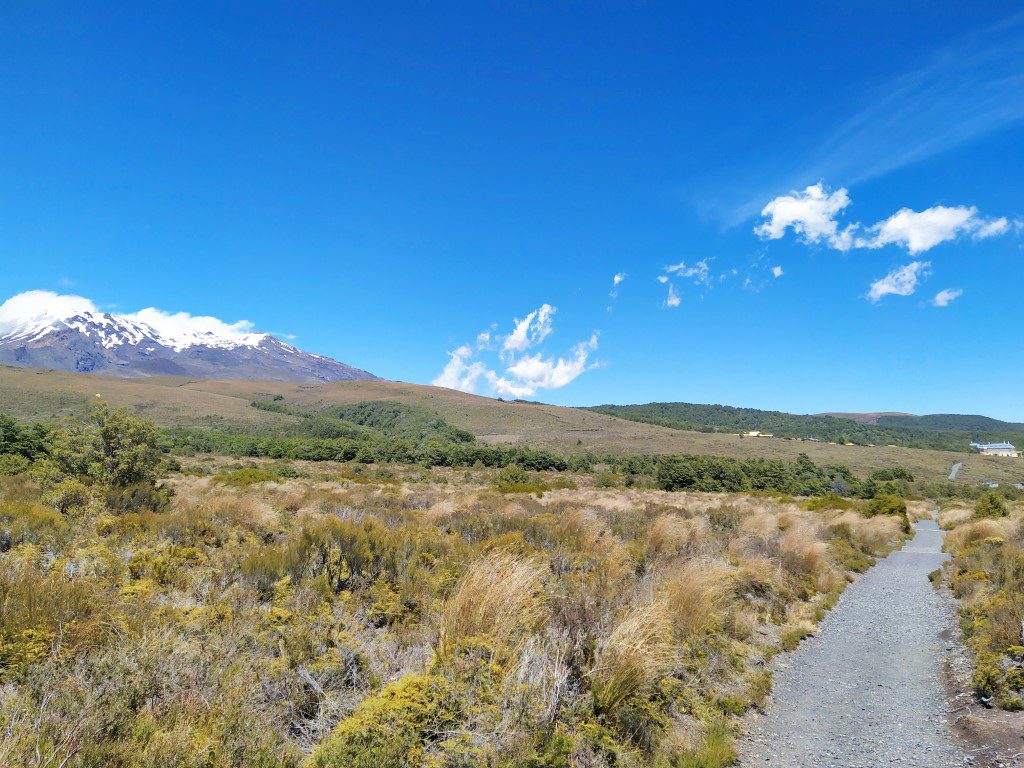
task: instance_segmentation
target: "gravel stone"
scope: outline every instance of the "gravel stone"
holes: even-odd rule
[[[775,685],[764,716],[749,719],[740,766],[866,768],[897,765],[918,768],[946,768],[971,764],[948,727],[949,711],[941,672],[946,645],[939,636],[953,626],[954,618],[950,604],[926,577],[949,557],[941,551],[942,533],[933,519],[917,523],[915,536],[903,549],[888,556],[850,585],[821,624],[817,635],[808,639],[793,653],[780,656],[775,671]]]

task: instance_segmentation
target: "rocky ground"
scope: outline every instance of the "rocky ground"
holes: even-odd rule
[[[934,520],[917,523],[915,538],[902,549],[880,562],[848,588],[815,637],[809,638],[796,652],[779,658],[773,695],[764,715],[752,717],[743,746],[742,766],[869,768],[896,765],[931,768],[984,764],[968,743],[965,747],[951,725],[953,718],[945,661],[959,651],[953,638],[955,623],[952,601],[929,583],[928,573],[940,567],[947,556],[941,552],[942,534]]]

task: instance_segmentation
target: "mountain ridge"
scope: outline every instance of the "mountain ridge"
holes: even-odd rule
[[[195,317],[184,313],[170,314],[151,308],[127,315],[98,311],[88,299],[32,290],[7,300],[0,308],[0,365],[98,374],[128,378],[168,375],[210,378],[279,381],[318,382],[359,379],[376,380],[376,375],[322,355],[303,351],[267,333],[257,332],[246,322],[228,324],[211,317]]]

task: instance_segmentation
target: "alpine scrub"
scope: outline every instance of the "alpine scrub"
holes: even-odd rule
[[[866,516],[854,509],[804,509],[793,497],[598,487],[590,474],[559,478],[528,475],[525,489],[489,467],[436,471],[417,465],[251,462],[216,456],[193,457],[188,468],[161,450],[152,426],[124,412],[99,409],[91,422],[33,431],[7,426],[20,458],[0,480],[0,759],[12,765],[119,766],[389,768],[485,766],[710,766],[731,764],[736,716],[763,703],[771,684],[766,661],[810,630],[860,563],[898,546],[904,537],[899,515]]]

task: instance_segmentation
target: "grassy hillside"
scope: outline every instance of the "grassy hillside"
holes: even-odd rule
[[[896,414],[886,414],[879,416],[877,423],[881,426],[906,426],[926,430],[977,433],[985,433],[998,436],[1013,433],[1018,434],[1024,432],[1024,424],[1008,422],[980,415],[944,414],[935,414],[919,416]]]
[[[866,414],[829,414],[803,415],[747,408],[674,402],[622,406],[614,405],[595,406],[592,410],[626,419],[678,429],[735,433],[751,430],[770,432],[778,437],[797,438],[810,438],[843,444],[852,442],[859,445],[896,445],[904,447],[971,453],[970,441],[994,442],[1008,439],[1024,430],[1024,424],[1015,424],[979,416],[940,414],[924,416],[890,413]]]
[[[959,476],[964,481],[991,480],[1001,482],[1024,482],[1024,462],[952,452],[895,447],[844,446],[780,440],[742,439],[734,434],[706,433],[630,421],[595,411],[520,402],[506,402],[440,388],[395,382],[353,381],[318,384],[209,380],[168,377],[126,380],[80,374],[0,367],[0,410],[23,420],[54,420],[85,415],[99,398],[115,406],[127,406],[161,425],[233,430],[274,429],[297,425],[302,420],[294,415],[252,408],[252,401],[268,401],[279,395],[283,404],[307,411],[324,411],[350,404],[387,400],[423,407],[439,414],[448,424],[471,433],[481,441],[496,444],[524,444],[566,453],[581,452],[644,454],[694,453],[724,456],[792,459],[805,452],[818,464],[842,463],[863,477],[879,467],[905,466],[922,480],[944,479],[953,463],[966,462]]]

